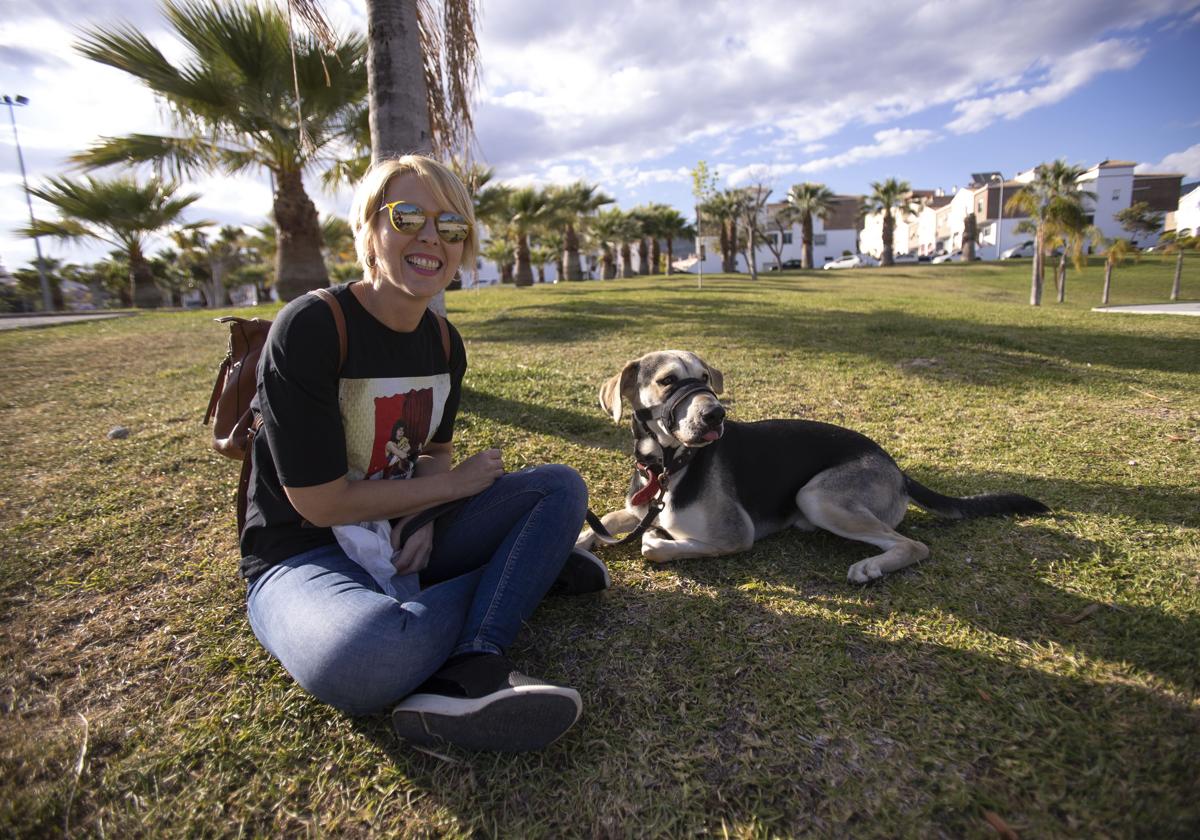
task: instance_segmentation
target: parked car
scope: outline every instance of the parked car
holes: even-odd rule
[[[1035,244],[1033,240],[1028,240],[1020,244],[1009,248],[1001,252],[1000,259],[1026,258],[1030,258],[1034,256],[1035,250]]]
[[[782,270],[787,270],[802,269],[802,259],[790,259],[788,260],[783,260],[781,266]],[[772,271],[779,270],[773,265],[767,270]]]
[[[825,270],[866,267],[873,267],[878,265],[878,261],[869,255],[865,254],[853,254],[855,255],[846,256],[826,262],[822,267]]]
[[[956,252],[941,253],[934,256],[931,261],[934,264],[940,264],[950,262],[957,262],[962,260],[962,256],[961,251],[954,251]]]
[[[916,254],[910,253],[899,253],[893,255],[893,263],[898,264],[914,263],[918,262],[918,258]]]

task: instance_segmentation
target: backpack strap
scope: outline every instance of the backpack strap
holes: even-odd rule
[[[312,291],[312,293],[324,300],[331,310],[337,331],[339,344],[339,372],[344,365],[347,355],[347,329],[343,310],[335,295],[327,288],[319,288]]]

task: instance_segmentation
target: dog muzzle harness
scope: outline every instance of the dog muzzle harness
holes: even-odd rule
[[[664,461],[637,459],[636,468],[647,478],[647,483],[631,497],[630,503],[635,506],[648,505],[648,511],[636,528],[622,538],[614,537],[604,526],[598,517],[589,508],[585,518],[599,541],[606,546],[624,544],[639,538],[653,523],[665,506],[664,498],[669,486],[670,477],[686,467],[697,451],[688,447],[677,449],[663,448]],[[707,393],[717,400],[717,396],[707,382],[698,378],[685,378],[677,381],[670,386],[662,403],[652,408],[635,409],[632,419],[640,434],[650,434],[650,422],[657,422],[669,433],[674,433],[679,425],[675,409],[688,397],[701,393]]]

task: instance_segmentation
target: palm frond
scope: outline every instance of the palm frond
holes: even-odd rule
[[[216,163],[219,152],[207,139],[194,136],[187,137],[141,134],[133,134],[122,137],[103,137],[86,150],[71,156],[69,160],[79,168],[94,169],[112,165],[153,164],[160,174],[167,173],[176,178],[194,175],[210,168]]]

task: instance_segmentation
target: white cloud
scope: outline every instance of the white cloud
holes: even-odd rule
[[[930,130],[920,129],[887,129],[874,133],[874,144],[855,146],[843,153],[809,161],[798,167],[798,172],[809,173],[845,167],[864,161],[879,158],[900,156],[919,149],[938,138],[936,133]]]
[[[1004,92],[992,96],[961,101],[953,109],[960,115],[946,126],[955,133],[970,133],[980,131],[998,119],[1014,119],[1033,109],[1057,103],[1088,83],[1097,75],[1106,71],[1126,69],[1135,65],[1145,53],[1144,47],[1131,41],[1109,39],[1083,48],[1050,63],[1043,83],[1026,88]]]
[[[1184,175],[1185,179],[1200,178],[1200,144],[1195,144],[1187,149],[1166,155],[1158,164],[1142,164],[1135,168],[1137,172],[1150,173],[1154,172],[1165,173],[1179,173]]]

